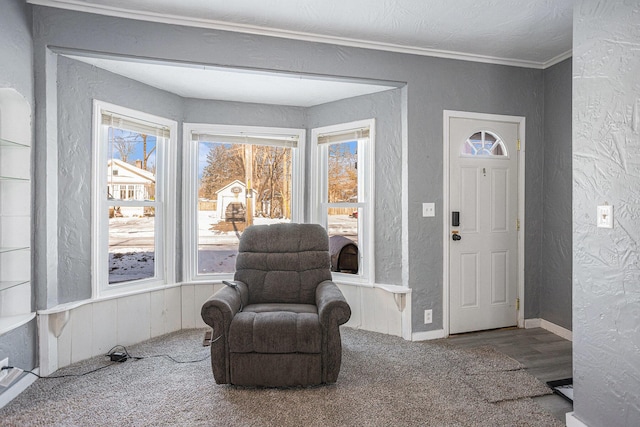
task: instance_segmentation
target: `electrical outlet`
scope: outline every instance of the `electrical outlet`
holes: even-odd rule
[[[424,323],[427,324],[431,324],[432,322],[432,310],[430,309],[424,311]]]

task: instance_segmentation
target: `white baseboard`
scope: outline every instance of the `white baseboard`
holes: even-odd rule
[[[570,412],[566,414],[566,426],[569,427],[589,427],[581,421],[576,418],[574,414],[574,412]]]
[[[445,338],[445,334],[444,329],[439,329],[441,330],[436,330],[423,332],[419,332],[413,333],[411,337],[412,341],[419,341],[432,340],[436,339]]]
[[[6,405],[12,400],[25,390],[34,382],[38,379],[36,376],[31,374],[27,374],[20,378],[16,383],[11,386],[0,395],[0,409]],[[31,371],[35,373],[35,374],[39,374],[39,368],[37,368]]]
[[[549,331],[567,340],[572,341],[572,331],[555,324],[544,319],[535,318],[537,319],[526,319],[524,323],[526,329],[535,328],[539,327]]]

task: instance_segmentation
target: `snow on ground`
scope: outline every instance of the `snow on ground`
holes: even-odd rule
[[[153,229],[155,222],[153,217],[124,217],[109,219],[109,283],[115,283],[154,277],[155,260],[154,253],[154,234]],[[233,273],[235,269],[235,261],[238,245],[238,237],[230,224],[220,220],[213,211],[198,211],[198,272],[203,274],[216,273]],[[338,234],[353,238],[357,235],[357,219],[351,218],[346,215],[332,216],[330,234]],[[288,222],[288,220],[256,217],[253,224],[270,224]]]

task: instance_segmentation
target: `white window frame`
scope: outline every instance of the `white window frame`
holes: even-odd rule
[[[292,181],[291,222],[295,223],[304,222],[304,184],[306,133],[306,129],[252,126],[204,124],[200,123],[183,123],[183,245],[183,261],[184,281],[192,283],[228,280],[233,278],[233,273],[198,274],[198,231],[197,216],[198,190],[197,186],[198,158],[198,141],[192,140],[192,134],[196,133],[220,135],[261,135],[267,137],[295,136],[298,140],[297,145],[292,154]]]
[[[176,144],[178,129],[178,123],[172,120],[94,99],[93,112],[92,192],[92,299],[98,299],[155,289],[175,284],[176,278],[175,254],[176,232],[174,217],[176,217]],[[103,111],[148,123],[168,128],[170,136],[165,140],[158,139],[156,146],[156,192],[154,204],[156,208],[155,217],[155,234],[156,249],[154,255],[155,274],[152,278],[109,284],[108,274],[108,200],[103,196],[107,194],[107,158],[106,129],[102,124],[102,115]],[[123,200],[117,202],[125,207],[128,203],[141,204]]]
[[[312,223],[317,223],[327,228],[327,220],[326,209],[333,207],[352,207],[361,209],[363,214],[358,216],[358,223],[359,273],[355,274],[332,272],[334,281],[347,284],[359,284],[373,286],[375,279],[375,219],[374,215],[375,187],[375,118],[311,129],[311,180],[310,219]],[[369,134],[368,141],[358,140],[358,203],[327,203],[328,191],[328,144],[320,144],[319,140],[322,135],[344,133],[363,128],[369,128]]]

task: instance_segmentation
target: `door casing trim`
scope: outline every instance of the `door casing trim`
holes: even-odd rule
[[[520,304],[517,314],[518,328],[524,328],[525,281],[524,276],[525,196],[525,133],[526,121],[525,117],[449,110],[443,110],[443,201],[442,205],[443,221],[443,317],[443,328],[445,336],[449,336],[450,326],[449,317],[450,313],[449,298],[450,279],[449,268],[450,235],[449,226],[450,207],[449,198],[449,176],[450,172],[449,143],[449,119],[454,118],[459,118],[505,122],[518,124],[518,135],[520,142],[520,148],[517,161],[518,173],[518,185],[517,189],[518,205],[517,209],[520,222],[520,228],[518,232],[517,281],[517,292]]]

